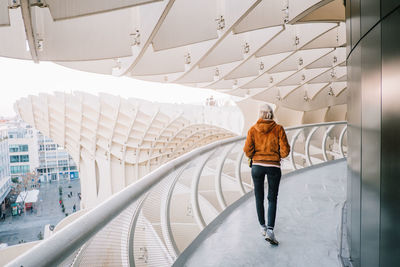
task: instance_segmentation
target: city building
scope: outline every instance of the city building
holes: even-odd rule
[[[27,173],[36,173],[41,181],[44,181],[64,179],[70,180],[79,178],[79,174],[75,163],[67,151],[50,139],[42,134],[31,126],[20,120],[15,118],[7,121],[6,125],[8,133],[10,173],[12,177],[19,177],[23,176]]]
[[[125,266],[213,266],[252,265],[388,267],[398,266],[400,259],[400,164],[400,110],[398,106],[400,77],[400,4],[394,0],[172,0],[91,1],[18,0],[0,3],[0,39],[0,55],[39,62],[48,61],[79,70],[156,82],[173,83],[216,90],[239,97],[237,104],[243,113],[242,135],[257,119],[259,106],[265,103],[275,104],[275,114],[288,133],[292,150],[287,162],[293,171],[282,184],[281,200],[287,198],[279,232],[286,239],[278,249],[267,247],[260,240],[256,222],[249,228],[247,212],[252,206],[251,177],[240,150],[244,136],[227,135],[213,143],[199,142],[199,147],[171,161],[163,161],[163,156],[149,152],[151,142],[146,139],[157,116],[134,117],[129,108],[120,113],[119,102],[110,104],[86,105],[84,100],[68,101],[62,95],[27,97],[17,102],[16,109],[23,119],[66,148],[82,170],[86,169],[81,181],[90,181],[92,193],[86,192],[88,199],[105,200],[97,205],[88,205],[90,212],[68,219],[61,230],[12,261],[9,266],[73,265],[78,266],[114,265]],[[187,142],[185,136],[171,146],[161,145],[171,157]],[[139,122],[131,133],[119,135],[124,119],[133,124]],[[110,170],[119,170],[127,178],[140,179],[124,183]],[[291,201],[290,187],[295,191],[304,189],[304,195]],[[125,162],[138,167],[123,172]],[[330,164],[329,159],[339,159],[337,155],[348,158]],[[152,169],[151,164],[161,157],[158,168]],[[52,108],[59,103],[71,110]],[[320,179],[309,181],[304,172]],[[269,258],[262,258],[272,250]],[[148,146],[141,147],[143,139]]]
[[[0,125],[0,214],[2,213],[1,212],[4,207],[2,207],[3,202],[10,191],[11,187],[11,179],[9,161],[9,155],[8,134],[7,129],[4,125]]]
[[[49,138],[38,132],[38,145],[39,161],[39,165],[36,170],[39,176],[42,181],[47,181],[51,180],[53,181],[63,179],[69,180],[78,179],[79,175],[76,164],[72,158],[65,149],[64,149]]]
[[[15,178],[23,176],[28,173],[34,173],[39,165],[38,150],[38,142],[37,135],[38,131],[34,129],[29,125],[20,120],[16,119],[17,120],[11,120],[7,123],[8,133],[9,156],[9,160],[11,177],[15,177]]]

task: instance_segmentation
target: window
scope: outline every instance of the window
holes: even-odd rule
[[[39,149],[40,151],[44,151],[45,150],[45,146],[42,144],[41,144]]]
[[[48,152],[46,155],[46,157],[47,159],[54,158],[55,160],[56,156],[56,152]]]
[[[57,180],[57,173],[52,173],[51,176],[51,180]]]
[[[59,158],[68,157],[68,154],[65,152],[58,152],[58,156]]]
[[[54,144],[46,144],[46,151],[55,150],[56,150],[56,145]]]
[[[19,155],[11,155],[10,158],[10,163],[20,162],[20,158]]]
[[[19,146],[18,145],[10,144],[9,147],[9,152],[18,152],[19,150]]]
[[[30,166],[28,165],[22,165],[21,167],[21,171],[24,173],[28,173],[30,170]]]
[[[29,162],[29,155],[20,155],[20,162]]]
[[[11,166],[11,173],[13,174],[20,173],[20,166]]]
[[[25,162],[29,162],[29,155],[11,155],[10,158],[10,163]]]
[[[68,165],[68,161],[66,160],[59,160],[58,163],[59,166],[63,166]]]
[[[12,174],[23,173],[28,173],[30,170],[29,165],[23,165],[19,166],[11,166],[11,172]]]
[[[12,144],[10,145],[9,146],[9,152],[27,152],[28,150],[28,145],[20,145]]]
[[[50,167],[56,167],[57,163],[57,161],[47,161],[47,166]]]

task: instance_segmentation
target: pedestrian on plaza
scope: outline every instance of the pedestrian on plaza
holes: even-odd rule
[[[279,245],[275,237],[274,232],[277,204],[277,199],[281,174],[280,163],[281,159],[287,157],[290,151],[290,147],[288,143],[286,134],[283,127],[275,122],[273,110],[269,105],[265,104],[260,109],[259,119],[256,124],[251,127],[248,132],[244,148],[244,152],[249,159],[249,164],[254,185],[254,189],[257,214],[263,236],[265,236],[265,240],[274,245]],[[265,224],[264,197],[264,187],[265,175],[267,175],[268,187],[268,225]]]
[[[62,202],[61,198],[59,201],[59,205],[61,206]]]
[[[73,192],[71,190],[70,192],[71,198],[73,196]]]
[[[76,212],[76,205],[74,203],[73,208],[73,212]]]

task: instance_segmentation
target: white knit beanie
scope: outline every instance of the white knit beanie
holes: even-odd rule
[[[260,107],[259,116],[260,118],[265,119],[273,119],[274,117],[273,109],[272,109],[270,105],[266,104],[264,104]]]

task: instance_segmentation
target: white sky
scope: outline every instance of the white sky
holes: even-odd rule
[[[226,98],[230,97],[211,90],[187,87],[173,84],[166,84],[147,82],[125,77],[116,77],[109,75],[102,75],[74,70],[49,62],[43,62],[36,64],[31,61],[20,60],[4,58],[0,57],[0,87],[1,91],[0,104],[0,116],[11,116],[15,115],[13,108],[15,101],[30,94],[36,95],[40,92],[51,93],[55,91],[61,91],[69,93],[72,91],[83,91],[94,94],[100,92],[104,92],[125,97],[133,97],[145,99],[158,102],[179,103],[204,103],[206,98],[212,95],[217,99]]]

